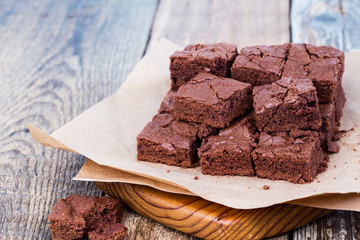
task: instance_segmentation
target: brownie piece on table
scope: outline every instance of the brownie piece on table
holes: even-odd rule
[[[285,61],[286,63],[287,53],[291,45],[290,42],[282,45],[274,45],[268,46],[262,45],[243,48],[240,53],[236,58],[231,68],[231,78],[244,82],[250,83],[254,86],[257,86],[271,83],[281,78]]]
[[[194,167],[198,161],[196,149],[197,149],[197,137],[198,129],[197,125],[193,123],[189,123],[177,120],[174,119],[172,114],[165,113],[156,115],[151,122],[147,124],[140,134],[137,137],[137,156],[138,160],[160,163],[187,168],[188,167]]]
[[[219,77],[205,73],[200,73],[189,82],[181,87],[175,95],[174,110],[174,116],[179,119],[191,122],[195,122],[205,124],[217,128],[223,128],[229,125],[232,120],[241,115],[252,106],[251,88],[250,84],[237,81],[232,79]]]
[[[53,208],[49,216],[52,239],[56,240],[69,239],[80,239],[88,234],[89,240],[102,239],[115,239],[119,240],[124,239],[127,235],[127,229],[124,225],[120,224],[122,218],[123,210],[119,200],[113,199],[106,197],[98,197],[78,195],[72,195],[65,199],[60,199]]]
[[[199,73],[204,72],[210,73],[222,77],[229,77],[230,72],[230,68],[237,54],[237,48],[235,45],[224,43],[216,43],[212,44],[202,44],[190,45],[185,47],[183,51],[177,51],[170,56],[170,73],[172,82],[171,83],[171,89],[176,90],[182,85],[189,81],[193,77]]]
[[[159,114],[166,113],[174,114],[173,113],[174,107],[175,95],[176,91],[169,90],[165,96],[162,102],[158,111]],[[197,135],[199,139],[202,139],[208,136],[218,133],[219,129],[205,124],[201,124],[195,123],[198,129],[198,131]]]
[[[320,140],[317,132],[311,131],[294,130],[290,132],[282,132],[270,134],[265,133],[261,133],[257,148],[252,152],[252,156],[255,166],[255,170],[258,177],[274,180],[286,180],[295,183],[305,183],[313,181],[318,172],[323,171],[326,166],[327,156],[322,150]]]
[[[232,175],[254,176],[255,174],[251,157],[251,153],[255,145],[255,129],[253,124],[248,117],[244,117],[243,119],[235,121],[232,125],[220,131],[218,135],[209,137],[204,139],[199,150],[200,166],[201,164],[202,173],[214,175]]]
[[[334,141],[333,142],[333,138],[338,129],[336,124],[335,115],[336,112],[335,105],[332,101],[332,103],[325,103],[319,104],[320,113],[322,118],[322,125],[319,131],[321,137],[323,149],[325,149],[329,152],[334,153],[338,152],[340,149],[339,145]]]
[[[260,131],[269,132],[274,132],[289,131],[295,129],[307,129],[318,130],[321,126],[321,120],[316,92],[316,90],[310,79],[300,79],[284,78],[271,84],[256,87],[253,89],[255,117],[256,125]]]
[[[119,223],[118,224],[114,224],[109,226],[106,230],[99,230],[93,231],[88,233],[88,239],[91,240],[123,240],[127,235],[127,230],[124,225],[123,225]]]

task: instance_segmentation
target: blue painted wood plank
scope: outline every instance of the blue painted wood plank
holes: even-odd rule
[[[291,36],[293,42],[306,42],[318,45],[326,45],[335,47],[347,51],[356,50],[360,50],[360,2],[356,0],[291,0],[291,7],[290,18],[291,24]]]

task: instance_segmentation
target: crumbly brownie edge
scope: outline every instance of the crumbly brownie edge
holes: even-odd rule
[[[235,149],[227,149],[229,150],[213,155],[199,152],[200,163],[201,169],[203,174],[218,175],[222,176],[223,175],[228,175],[233,176],[237,175],[246,176],[255,176],[255,173],[251,156],[251,151],[247,151],[250,149],[244,149],[239,151]]]
[[[182,167],[185,168],[190,168],[196,166],[198,161],[196,147],[196,141],[194,140],[191,144],[190,149],[182,149],[175,146],[175,153],[164,148],[158,143],[154,143],[148,140],[142,138],[138,138],[137,143],[137,159],[141,161],[146,161],[156,163],[161,163],[169,165]]]

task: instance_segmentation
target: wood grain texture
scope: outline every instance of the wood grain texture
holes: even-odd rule
[[[146,186],[132,184],[96,182],[97,186],[107,194],[112,197],[121,199],[134,210],[159,222],[186,233],[205,239],[261,239],[265,237],[270,237],[285,232],[289,231],[328,214],[331,210],[320,209],[286,204],[272,206],[265,208],[246,210],[233,209],[219,204],[213,203],[196,196],[190,196],[165,192]]]
[[[162,0],[156,17],[152,31],[150,45],[161,37],[165,37],[174,42],[181,45],[193,44],[199,42],[203,43],[218,42],[224,41],[236,44],[240,46],[262,44],[277,44],[289,41],[289,1],[277,0],[260,0],[255,1],[241,0],[200,0],[194,1],[188,0],[184,1],[170,0]]]
[[[47,217],[51,208],[58,199],[74,193],[90,195],[100,195],[101,193],[92,182],[71,182],[72,177],[77,173],[85,159],[75,154],[42,147],[31,139],[26,124],[31,123],[49,132],[58,128],[92,105],[115,92],[122,82],[144,53],[157,4],[157,0],[141,1],[47,1],[0,1],[0,81],[2,86],[0,90],[0,114],[1,120],[0,143],[0,239],[50,239],[50,234],[47,224]]]
[[[312,239],[342,239],[347,240],[360,239],[360,212],[340,211],[333,211],[332,213],[325,217],[319,220],[312,224],[302,227],[298,229],[293,232],[293,240]]]
[[[360,6],[359,1],[355,0],[292,0],[291,9],[291,19],[292,41],[295,42],[306,42],[318,45],[329,45],[346,51],[355,50],[360,50]]]

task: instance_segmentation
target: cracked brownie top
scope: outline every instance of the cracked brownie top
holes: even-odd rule
[[[253,88],[255,117],[257,126],[261,131],[269,132],[284,131],[289,131],[293,129],[307,129],[318,130],[321,125],[321,119],[316,94],[316,90],[310,79],[302,79],[284,78],[273,83]]]
[[[232,79],[219,77],[205,73],[201,73],[196,76],[186,84],[180,87],[178,91],[175,95],[174,110],[174,116],[179,119],[187,121],[201,123],[217,128],[223,128],[229,125],[233,119],[245,113],[246,110],[250,108],[252,104],[251,93],[251,84],[240,82]]]

